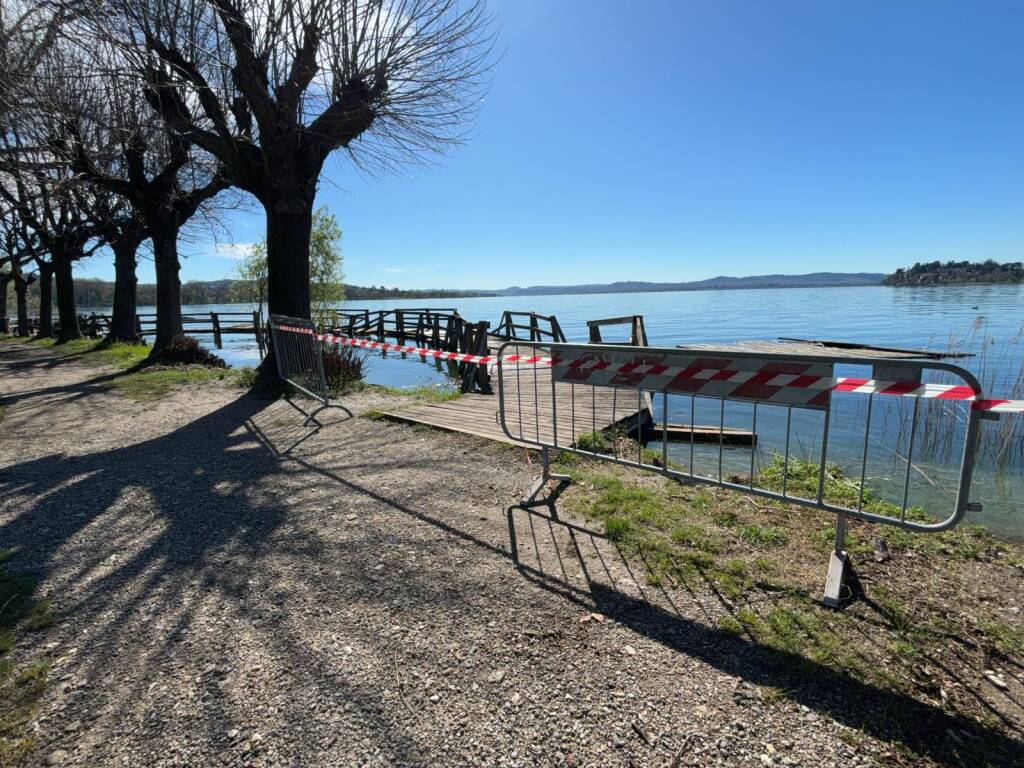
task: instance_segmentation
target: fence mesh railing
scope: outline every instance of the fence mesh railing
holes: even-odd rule
[[[969,499],[981,420],[996,416],[986,409],[980,386],[971,372],[936,361],[749,353],[728,350],[529,343],[520,341],[502,346],[497,356],[547,360],[547,365],[499,366],[499,420],[507,437],[542,449],[544,472],[525,501],[532,502],[549,479],[568,479],[550,473],[547,452],[555,449],[665,475],[690,483],[709,484],[837,514],[835,555],[841,559],[847,517],[920,532],[941,531],[957,525],[968,511],[981,508]]]
[[[324,370],[321,344],[315,324],[311,320],[272,314],[269,319],[273,349],[279,377],[297,390],[319,401],[324,405],[328,404],[329,393]]]

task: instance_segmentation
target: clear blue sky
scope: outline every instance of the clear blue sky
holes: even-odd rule
[[[887,271],[925,258],[1021,260],[1024,251],[1024,2],[807,2],[490,0],[500,25],[498,47],[503,52],[471,141],[433,167],[381,178],[365,178],[340,157],[329,163],[317,200],[330,206],[344,230],[345,271],[349,283],[408,287],[492,288],[540,283],[562,284],[630,279],[673,281],[715,276],[822,271]],[[184,279],[229,277],[234,262],[201,238],[185,247]],[[237,243],[255,242],[263,232],[262,214],[233,215],[230,227]],[[82,265],[82,274],[112,277],[106,258]],[[152,281],[152,265],[146,263],[139,278]]]

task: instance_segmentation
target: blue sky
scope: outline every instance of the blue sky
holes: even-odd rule
[[[335,213],[344,231],[345,272],[349,283],[409,287],[497,288],[512,285],[600,282],[628,279],[675,281],[729,275],[823,271],[886,271],[926,258],[1021,260],[1024,238],[1024,3],[923,2],[606,2],[602,0],[490,0],[499,24],[497,60],[490,89],[470,141],[433,166],[377,178],[362,175],[340,156],[329,162],[317,198]],[[235,249],[199,233],[184,248],[183,279],[214,279],[231,275]],[[263,232],[262,212],[234,213],[228,225],[237,246],[256,241]],[[107,258],[81,264],[81,275],[113,278]],[[139,278],[152,281],[152,264],[145,263]]]

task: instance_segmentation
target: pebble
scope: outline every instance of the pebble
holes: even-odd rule
[[[46,759],[46,765],[53,766],[61,765],[68,757],[68,752],[62,749],[58,749],[50,752]]]

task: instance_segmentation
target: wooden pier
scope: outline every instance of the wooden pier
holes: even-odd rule
[[[435,403],[423,402],[392,409],[382,413],[385,418],[398,422],[417,423],[468,434],[513,445],[528,445],[531,440],[552,443],[555,437],[560,445],[568,446],[581,436],[619,425],[626,429],[634,429],[639,420],[642,429],[651,421],[651,406],[645,397],[639,401],[634,391],[600,387],[573,387],[561,384],[557,385],[553,409],[551,391],[552,386],[550,369],[540,367],[520,368],[518,377],[514,369],[503,371],[505,392],[504,397],[508,425],[513,435],[525,438],[526,442],[509,437],[501,428],[498,394],[465,393],[456,399]],[[502,342],[494,339],[494,348]]]

